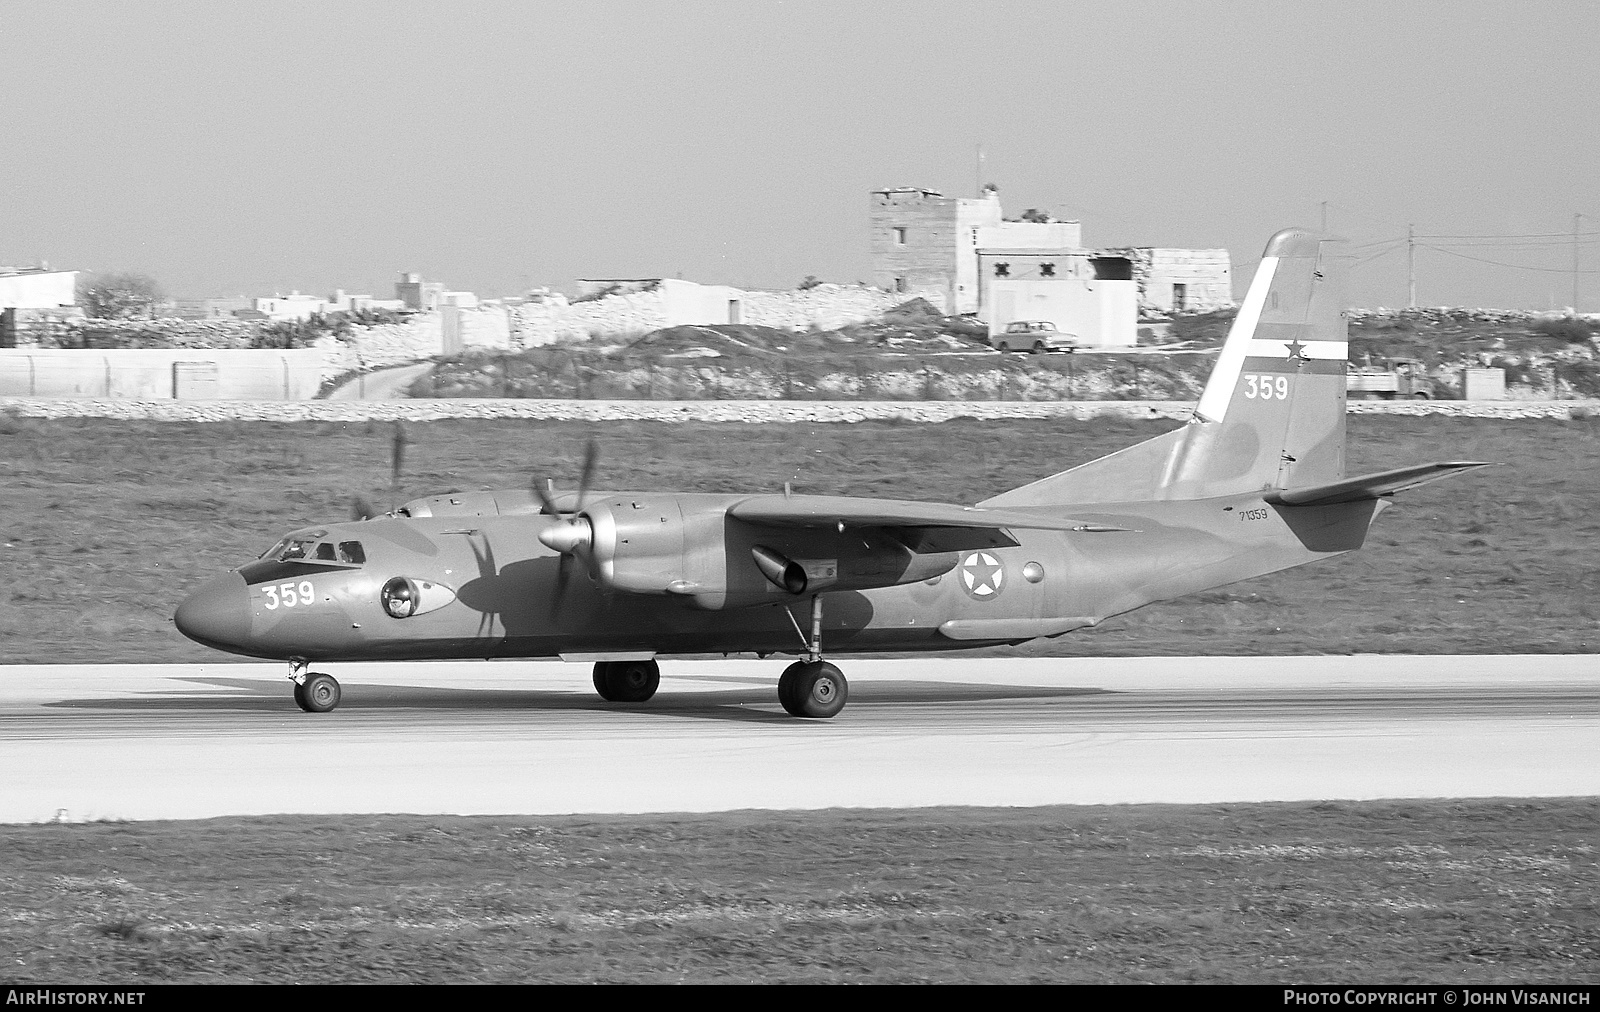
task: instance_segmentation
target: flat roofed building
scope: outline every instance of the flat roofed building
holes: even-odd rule
[[[76,271],[54,271],[42,269],[0,270],[0,309],[44,309],[76,305]]]

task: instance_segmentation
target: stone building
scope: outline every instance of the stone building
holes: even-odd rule
[[[425,282],[420,274],[407,272],[400,275],[400,280],[395,283],[395,298],[403,303],[406,309],[417,311],[433,311],[439,307],[445,288],[444,284],[437,282]]]
[[[1130,247],[1106,251],[1128,258],[1132,265],[1133,278],[1138,284],[1140,313],[1205,312],[1233,306],[1230,256],[1226,249],[1177,249],[1142,247]]]
[[[870,238],[874,285],[907,298],[921,297],[948,313],[975,313],[978,300],[977,252],[979,229],[1003,223],[998,193],[990,188],[978,199],[946,197],[938,191],[917,187],[899,187],[872,191],[869,202]]]
[[[954,198],[920,186],[872,190],[869,202],[870,245],[874,285],[907,298],[920,296],[951,314],[974,314],[987,322],[995,302],[988,289],[996,281],[1100,278],[1104,280],[1133,280],[1140,314],[1207,310],[1232,305],[1231,272],[1226,249],[1192,250],[1146,247],[1097,250],[1085,247],[1079,221],[1005,221],[997,191],[988,187],[980,198]]]

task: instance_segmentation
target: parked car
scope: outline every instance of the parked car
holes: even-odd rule
[[[990,344],[999,352],[1018,351],[1040,354],[1051,351],[1071,352],[1080,346],[1077,335],[1060,332],[1052,321],[1017,321],[1007,324],[1003,332],[992,337]]]

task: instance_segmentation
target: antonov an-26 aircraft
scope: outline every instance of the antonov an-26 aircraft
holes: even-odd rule
[[[592,451],[578,492],[556,496],[542,488],[443,495],[411,501],[386,516],[295,530],[255,561],[206,583],[179,606],[174,620],[185,636],[223,651],[288,661],[296,702],[307,712],[330,712],[341,698],[338,682],[311,666],[345,661],[555,657],[594,662],[594,688],[609,702],[643,703],[658,689],[660,655],[723,652],[798,654],[779,679],[778,700],[795,717],[831,718],[847,703],[847,680],[824,652],[951,650],[1059,636],[1136,608],[1356,550],[1390,495],[1484,463],[1439,461],[1356,477],[1344,476],[1346,332],[1342,280],[1347,264],[1342,241],[1292,228],[1273,236],[1190,421],[1174,431],[971,505],[766,492],[710,494],[640,491],[587,493]]]

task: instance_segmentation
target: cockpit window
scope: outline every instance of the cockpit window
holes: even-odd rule
[[[325,528],[288,535],[260,557],[280,562],[300,561],[335,562],[351,565],[365,564],[365,555],[361,542],[351,541],[341,542],[323,541],[330,534]]]
[[[324,528],[288,535],[282,543],[282,547],[276,556],[277,561],[288,561],[306,559],[310,557],[318,541],[328,533]],[[330,554],[325,558],[332,559]]]

